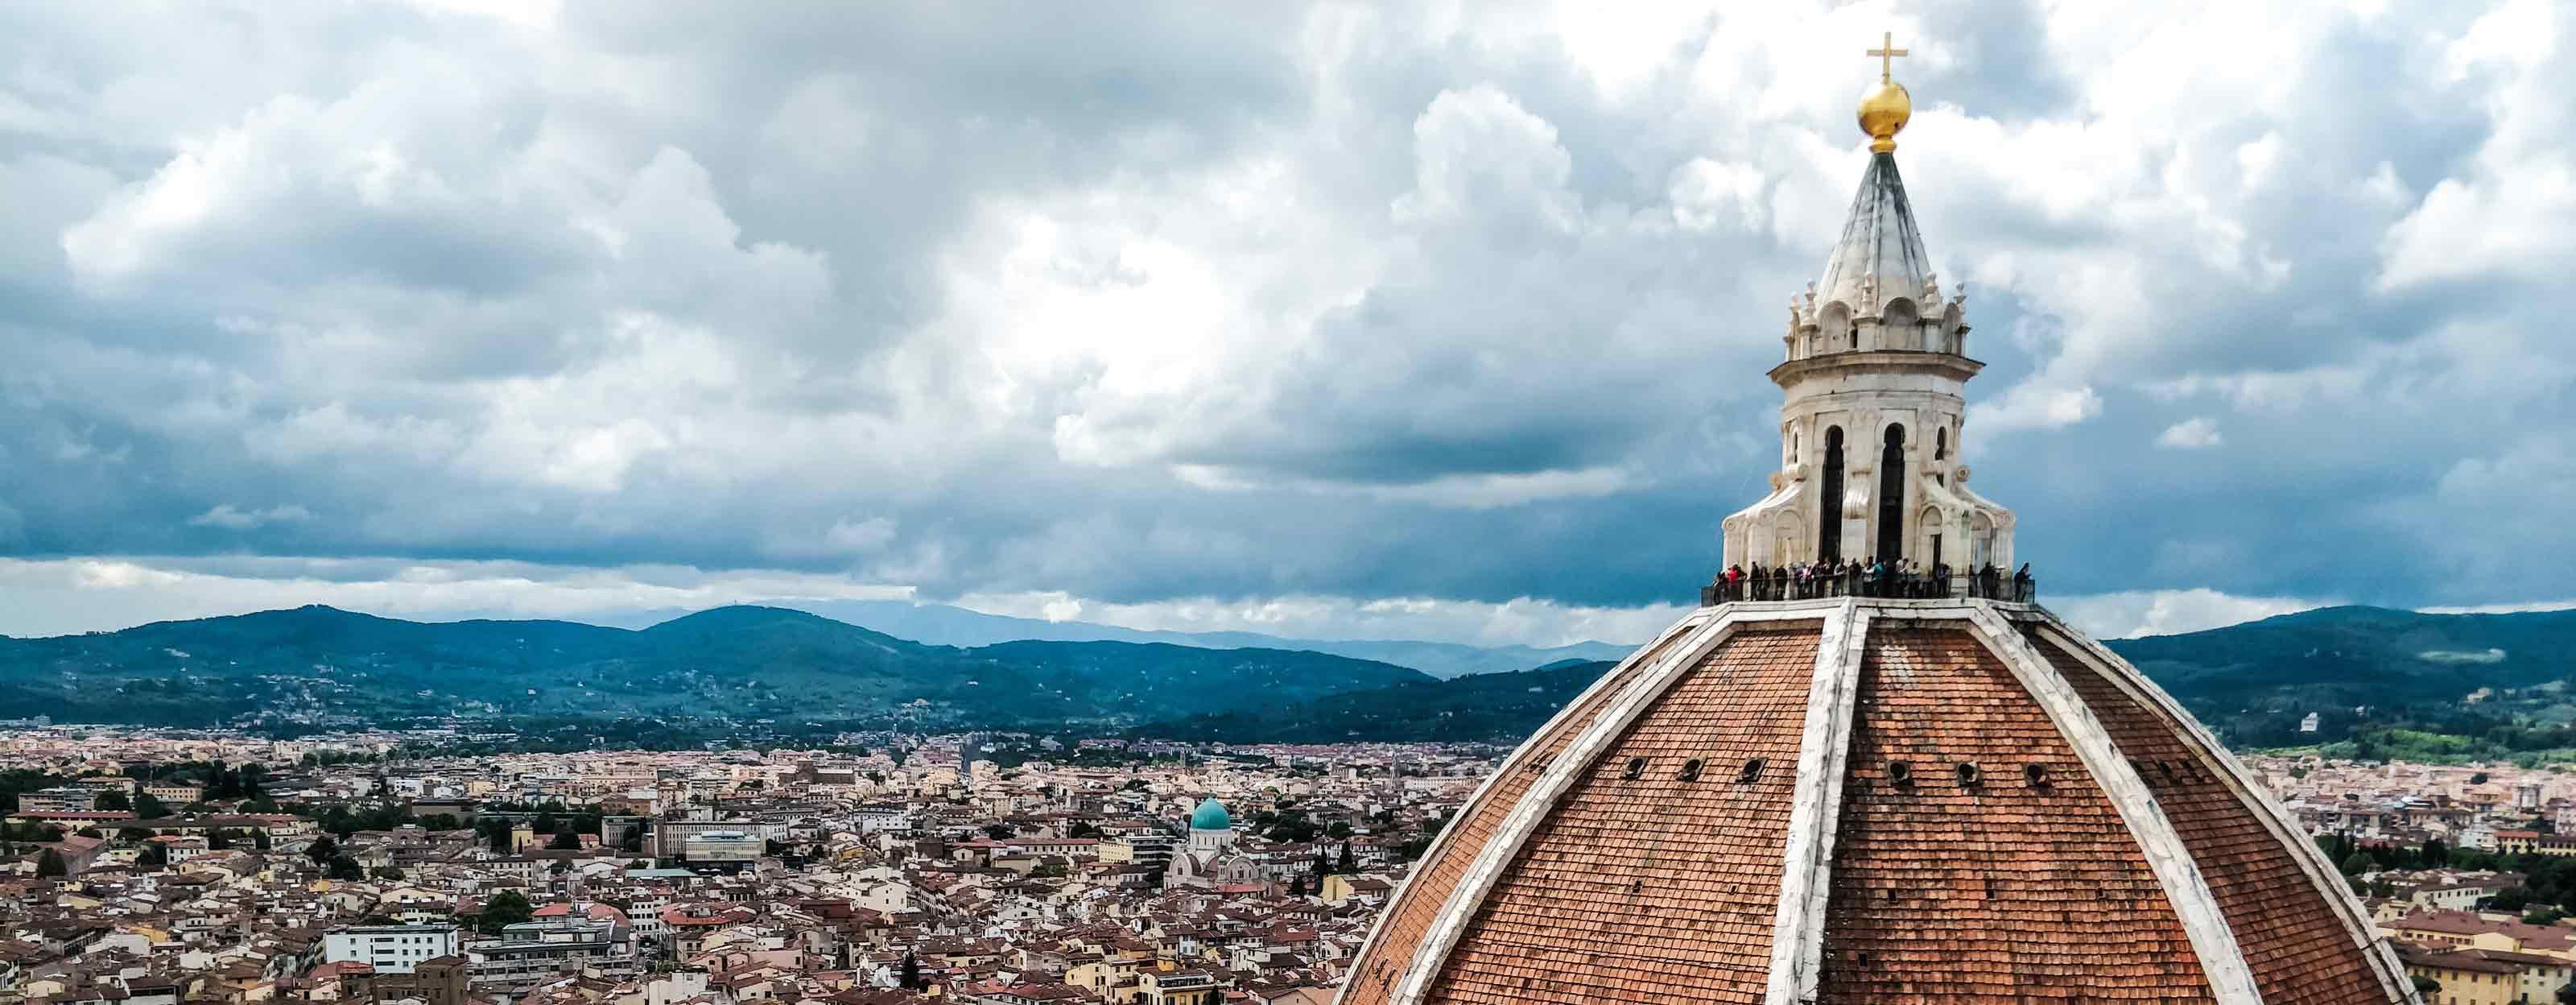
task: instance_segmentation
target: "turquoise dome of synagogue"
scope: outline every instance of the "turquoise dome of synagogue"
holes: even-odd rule
[[[1206,798],[1196,807],[1191,816],[1190,824],[1193,830],[1225,830],[1230,828],[1230,816],[1224,805],[1211,796]]]

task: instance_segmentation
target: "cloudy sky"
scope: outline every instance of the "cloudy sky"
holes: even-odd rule
[[[1877,69],[1861,52],[1893,30],[1918,110],[1898,153],[1940,275],[1970,283],[1971,353],[1987,361],[1965,437],[1980,491],[2022,513],[2020,545],[2056,606],[2106,634],[2193,628],[2336,600],[2420,607],[2535,605],[2576,596],[2576,347],[2559,285],[2576,265],[2576,15],[2549,3],[2313,3],[2107,4],[1294,5],[290,3],[129,7],[32,1],[0,8],[0,632],[48,634],[315,601],[405,616],[591,616],[766,598],[921,597],[1006,613],[1287,634],[1549,643],[1646,635],[1714,569],[1717,519],[1757,497],[1772,464],[1781,305],[1819,269],[1867,158],[1850,109]]]

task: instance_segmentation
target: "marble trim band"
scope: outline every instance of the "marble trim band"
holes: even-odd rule
[[[1819,617],[1822,611],[1746,613],[1722,606],[1712,618],[1638,674],[1546,768],[1480,848],[1457,885],[1451,891],[1389,1000],[1395,1005],[1418,1005],[1423,1001],[1450,951],[1496,882],[1552,806],[1574,782],[1671,683],[1730,638],[1743,622]]]
[[[1714,610],[1702,608],[1685,615],[1637,649],[1552,715],[1546,724],[1532,734],[1532,739],[1553,733],[1600,692],[1620,686],[1638,662],[1662,649],[1665,644],[1715,616]],[[1537,745],[1525,741],[1492,772],[1465,803],[1452,815],[1451,824],[1436,837],[1386,902],[1390,908],[1399,902],[1424,871],[1417,866],[1434,860],[1462,829],[1456,824],[1465,820],[1488,800],[1499,781],[1537,756]],[[1371,952],[1377,949],[1387,927],[1382,917],[1352,959],[1356,963],[1371,960]],[[1365,976],[1356,970],[1346,975],[1336,1001],[1344,1001]]]
[[[1871,615],[1854,600],[1846,599],[1824,619],[1811,681],[1783,859],[1783,873],[1773,931],[1765,1005],[1793,1005],[1814,1000],[1818,992],[1831,867],[1858,686],[1859,669]]]
[[[1977,606],[1969,619],[1988,648],[1996,654],[2047,714],[2124,820],[2184,929],[2219,1005],[2260,1005],[2262,999],[2231,928],[2191,854],[2144,781],[2079,694],[2016,628],[1991,608]]]
[[[2202,765],[2244,803],[2248,804],[2276,840],[2280,841],[2315,887],[2336,909],[2348,933],[2365,951],[2381,984],[2393,999],[2412,1003],[2421,1001],[2392,945],[2378,936],[2376,926],[2335,867],[2268,791],[2202,724],[2187,714],[2173,698],[2118,655],[2043,610],[2033,619],[2048,639],[2180,731]]]

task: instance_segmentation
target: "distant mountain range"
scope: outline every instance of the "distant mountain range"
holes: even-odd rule
[[[970,648],[922,644],[805,612],[763,607],[721,607],[634,630],[552,621],[409,622],[310,606],[248,615],[152,624],[110,633],[37,639],[0,639],[0,717],[48,715],[62,721],[170,725],[242,724],[273,728],[418,723],[461,712],[512,729],[543,722],[590,735],[624,737],[882,728],[889,724],[1114,728],[1277,703],[1306,703],[1326,695],[1434,679],[1394,664],[1306,651],[1198,648],[1155,643],[1019,641]]]
[[[2576,610],[2501,614],[2432,614],[2350,605],[2312,610],[2201,632],[2115,641],[2108,644],[2239,746],[2275,746],[2343,737],[2362,727],[2399,725],[2448,733],[2482,733],[2504,724],[2566,724],[2576,716]],[[2321,717],[2317,734],[2300,733],[2299,722],[2312,711]]]
[[[1517,645],[1488,646],[1416,641],[1299,639],[1247,632],[1191,632],[1137,629],[1079,621],[1055,621],[990,614],[944,604],[895,600],[815,601],[786,599],[760,602],[764,606],[800,610],[927,644],[970,647],[1022,640],[1162,643],[1203,648],[1301,650],[1397,664],[1443,679],[1479,673],[1513,672],[1565,661],[1617,660],[1633,646],[1593,641],[1546,648]],[[673,610],[627,612],[600,620],[625,627],[642,628],[688,612]]]
[[[989,726],[1239,741],[1511,740],[1523,735],[1612,664],[1529,649],[1540,665],[1443,679],[1401,662],[1408,653],[1452,672],[1498,651],[1413,643],[1338,643],[1339,654],[1251,635],[1187,635],[1199,644],[1097,639],[994,639],[1021,630],[1077,635],[1130,630],[982,616],[952,608],[895,603],[836,608],[850,615],[977,645],[929,644],[811,612],[769,607],[721,607],[634,629],[550,621],[407,622],[318,607],[151,625],[83,636],[0,640],[0,718],[45,715],[64,721],[286,729],[421,724],[460,714],[499,730],[601,738],[601,742],[693,742],[702,738],[806,737],[841,729]],[[2444,616],[2349,606],[2310,611],[2215,630],[2109,643],[2237,745],[2267,745],[2335,739],[2362,727],[2429,721],[2456,732],[2523,722],[2576,722],[2576,612]],[[2298,730],[2309,712],[2321,717],[2317,734]]]
[[[1309,703],[1269,705],[1197,715],[1152,725],[1140,732],[1157,737],[1193,741],[1254,742],[1514,742],[1534,731],[1559,709],[1614,666],[1616,661],[1568,662],[1515,673],[1479,674],[1442,681],[1407,681],[1382,688],[1329,695]]]
[[[2338,607],[2307,611],[2208,631],[2107,642],[2237,747],[2271,747],[2340,740],[2364,729],[2402,727],[2454,734],[2486,734],[2502,723],[2576,723],[2576,611],[2487,615],[2438,615],[2365,607]],[[1303,706],[1264,706],[1201,714],[1155,727],[1172,736],[1191,739],[1292,741],[1517,738],[1532,731],[1613,663],[1591,662],[1520,673],[1481,675],[1434,683],[1402,682],[1377,690],[1335,694]],[[2319,716],[2317,733],[2300,731],[2309,712]]]

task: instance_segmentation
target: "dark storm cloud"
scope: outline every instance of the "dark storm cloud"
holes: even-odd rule
[[[2576,595],[2568,528],[2535,514],[2576,488],[2574,351],[2548,334],[2576,201],[2526,179],[2568,170],[2567,119],[2538,57],[2570,34],[2565,13],[2540,4],[2371,14],[2227,4],[2158,21],[2022,7],[1652,10],[1042,7],[1012,13],[817,6],[503,5],[500,18],[428,5],[13,11],[0,48],[20,68],[0,96],[0,553],[130,592],[160,581],[91,557],[148,555],[179,582],[295,582],[382,598],[484,576],[556,590],[596,569],[645,605],[736,598],[774,570],[947,597],[1061,595],[1144,610],[1204,598],[1401,598],[1631,607],[1685,598],[1714,561],[1716,519],[1759,495],[1772,463],[1779,305],[1818,269],[1861,167],[1847,105],[1876,69],[1858,50],[1896,29],[1919,110],[1900,157],[1944,280],[1971,282],[1975,485],[2022,514],[2023,548],[2070,594],[2205,588],[2262,596],[2476,604]],[[571,609],[476,586],[457,609]]]

